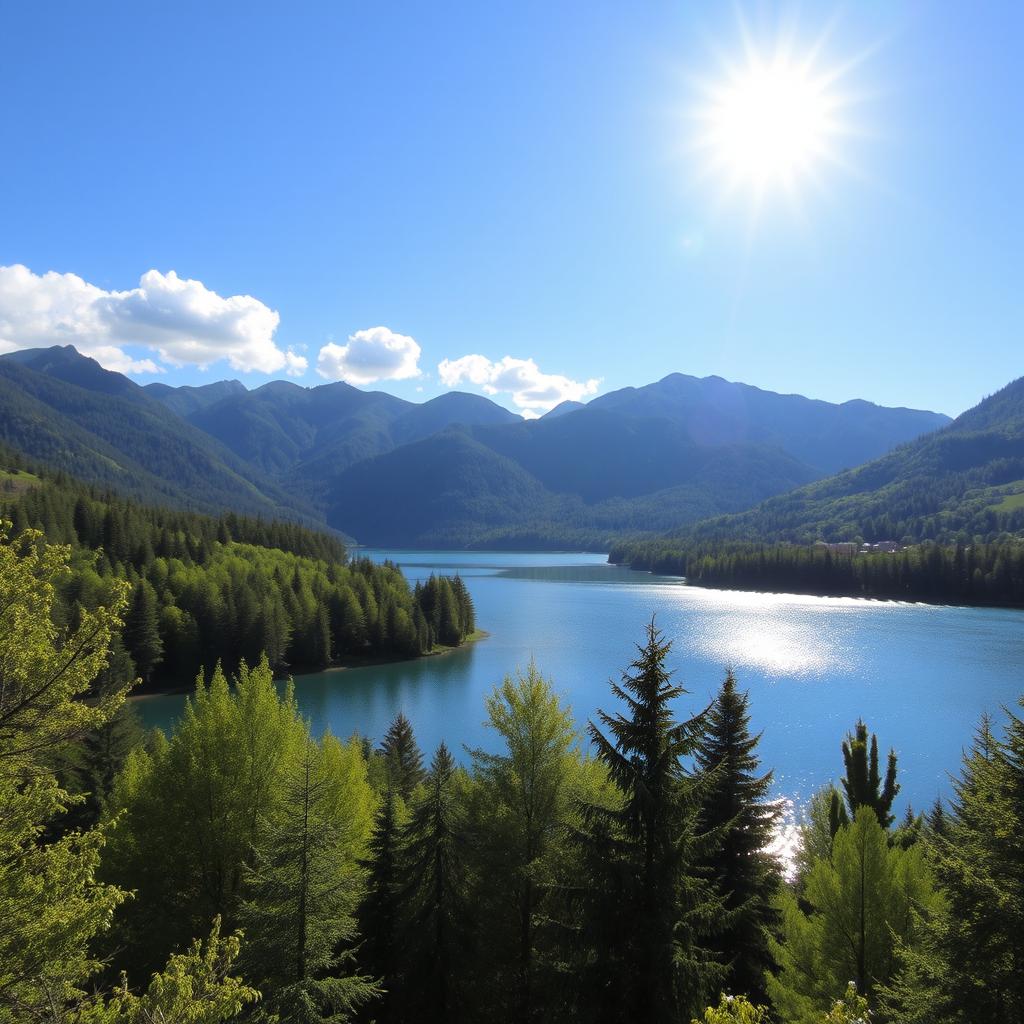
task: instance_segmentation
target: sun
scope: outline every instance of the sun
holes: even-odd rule
[[[844,129],[840,119],[842,99],[835,90],[837,72],[816,68],[813,55],[800,58],[783,49],[766,56],[748,47],[743,64],[724,67],[718,80],[705,84],[703,101],[697,115],[702,127],[697,143],[706,156],[708,173],[730,188],[745,187],[759,196],[778,188],[793,192],[803,180],[813,176],[827,163],[837,161],[836,144]]]

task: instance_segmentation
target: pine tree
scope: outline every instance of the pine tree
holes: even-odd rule
[[[859,719],[854,733],[848,734],[842,745],[842,750],[846,775],[841,781],[845,795],[845,808],[836,793],[833,798],[832,817],[836,827],[849,824],[860,806],[871,807],[883,828],[889,828],[895,819],[891,811],[893,802],[900,789],[897,780],[897,760],[895,752],[890,749],[884,785],[880,776],[877,737],[872,733],[869,744],[867,725]]]
[[[755,751],[760,738],[749,732],[748,694],[738,692],[734,675],[730,669],[709,711],[706,728],[695,750],[695,765],[708,778],[700,793],[700,830],[713,838],[713,846],[703,860],[703,868],[713,880],[722,903],[721,929],[708,944],[729,967],[724,986],[728,991],[746,994],[757,1004],[767,1001],[764,973],[775,966],[770,950],[770,937],[780,921],[775,900],[781,880],[779,863],[767,850],[780,814],[779,806],[767,801],[773,773],[758,774],[759,760]]]
[[[145,580],[139,580],[134,589],[130,606],[125,617],[124,642],[143,681],[148,683],[155,668],[161,661],[163,656],[163,646],[159,629],[159,612],[156,594],[151,584]]]
[[[871,807],[860,807],[852,823],[839,829],[829,856],[817,861],[809,872],[800,904],[792,893],[783,894],[783,941],[773,948],[782,970],[768,982],[771,998],[782,1019],[797,1024],[817,1024],[852,978],[858,992],[874,1004],[875,989],[890,983],[897,969],[896,951],[899,944],[916,945],[918,915],[936,913],[942,903],[920,844],[906,850],[893,846]]]
[[[239,915],[247,938],[244,959],[248,974],[264,993],[259,1018],[268,1021],[285,1020],[299,1024],[337,1024],[352,1019],[357,1009],[374,998],[378,990],[369,977],[355,973],[351,948],[357,935],[355,916],[361,874],[352,855],[352,825],[336,812],[335,791],[342,785],[328,752],[333,739],[327,736],[323,749],[308,737],[303,754],[284,785],[283,808],[259,844],[255,865],[247,872],[247,898]]]
[[[398,798],[389,783],[377,811],[374,829],[369,845],[369,854],[364,864],[367,874],[364,898],[359,911],[360,931],[363,941],[359,951],[359,963],[368,975],[380,979],[382,991],[379,1001],[372,1005],[372,1015],[376,1024],[385,1024],[397,1018],[393,990],[399,986],[401,959],[398,948],[400,841],[398,814]]]
[[[490,843],[488,863],[495,870],[487,873],[479,901],[486,902],[498,919],[490,919],[488,944],[493,960],[502,968],[510,961],[514,980],[505,1015],[526,1022],[536,1018],[537,918],[545,896],[544,879],[564,831],[574,771],[579,763],[571,711],[560,703],[550,684],[532,662],[526,672],[508,678],[487,697],[488,725],[502,737],[506,750],[501,755],[472,750],[474,777],[480,784],[480,798],[490,813],[482,827],[483,843]]]
[[[463,861],[462,815],[456,792],[455,763],[443,742],[434,755],[421,799],[414,807],[403,838],[401,902],[403,911],[400,928],[403,969],[401,996],[405,1020],[426,1024],[451,1024],[463,1018],[463,1004],[459,974],[467,947],[468,910],[464,902],[465,872]]]
[[[995,737],[988,716],[983,718],[954,787],[955,795],[942,832],[932,836],[936,870],[950,909],[936,924],[937,946],[944,968],[939,974],[939,990],[944,996],[949,1020],[982,1024],[1024,1019],[1024,788],[1024,721],[1011,714],[1005,743]]]
[[[465,638],[473,634],[476,630],[475,609],[471,596],[466,585],[457,573],[451,580],[451,584],[458,608],[461,638]]]
[[[422,762],[422,754],[416,742],[411,724],[403,712],[399,712],[388,729],[379,748],[386,761],[389,779],[397,794],[407,803],[410,799],[414,790],[425,778]]]
[[[686,691],[672,683],[665,663],[670,647],[652,621],[647,628],[647,639],[619,685],[611,684],[614,695],[625,704],[628,715],[597,713],[608,734],[591,722],[588,730],[598,755],[622,795],[621,807],[590,805],[583,810],[587,827],[578,834],[593,876],[583,895],[583,939],[586,950],[580,973],[587,1016],[602,1021],[674,1021],[700,1008],[723,974],[699,945],[699,935],[713,908],[708,885],[698,877],[696,830],[696,783],[685,774],[682,759],[693,755],[707,716],[702,714],[680,723],[675,720],[670,705]]]
[[[108,719],[83,734],[70,750],[70,774],[75,792],[83,794],[83,802],[69,809],[67,826],[77,828],[87,828],[97,823],[103,815],[117,776],[130,752],[143,744],[144,732],[139,714],[131,702],[125,700]],[[134,667],[119,638],[112,641],[109,663],[97,679],[95,689],[101,700],[135,683]]]

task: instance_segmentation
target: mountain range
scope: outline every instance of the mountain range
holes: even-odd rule
[[[972,539],[995,540],[1006,535],[1024,534],[1024,377],[993,394],[943,428],[916,439],[873,461],[770,499],[748,511],[702,522],[671,533],[669,538],[696,541],[834,542],[847,540],[968,542]]]
[[[89,481],[111,486],[143,499],[206,511],[226,509],[327,525],[365,543],[399,545],[576,545],[603,547],[616,535],[680,529],[697,521],[746,510],[772,498],[877,458],[951,423],[941,414],[855,401],[835,405],[722,380],[674,374],[644,387],[612,391],[585,404],[567,403],[530,422],[483,397],[453,391],[421,404],[337,382],[310,388],[279,380],[249,391],[237,380],[192,387],[138,384],[65,346],[14,352],[0,358],[0,439],[19,452]]]

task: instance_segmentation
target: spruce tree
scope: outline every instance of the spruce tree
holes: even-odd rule
[[[462,816],[456,791],[455,763],[443,742],[433,757],[424,793],[413,809],[409,823],[404,831],[400,899],[403,910],[400,927],[403,973],[400,995],[404,1019],[419,1024],[452,1024],[465,1016],[459,974],[467,949],[468,909],[464,901],[465,881]]]
[[[398,799],[389,782],[377,811],[374,828],[369,845],[369,854],[364,864],[367,873],[364,897],[359,910],[360,931],[363,940],[359,950],[359,962],[365,973],[380,980],[382,992],[379,1000],[370,1007],[372,1017],[376,1024],[386,1024],[396,1019],[396,1002],[393,993],[399,982],[401,963],[398,946],[400,843],[400,832],[398,820]]]
[[[724,984],[727,991],[746,994],[756,1003],[766,1003],[765,972],[775,967],[769,944],[779,919],[775,900],[781,881],[780,864],[768,851],[780,813],[779,805],[768,802],[773,773],[760,774],[756,749],[760,736],[749,733],[748,695],[738,691],[734,675],[730,669],[708,713],[706,730],[700,738],[695,751],[695,765],[707,778],[700,792],[700,831],[709,835],[713,844],[703,859],[703,867],[713,881],[722,903],[721,928],[708,944],[729,968]]]
[[[297,1024],[338,1024],[352,1019],[356,1011],[378,993],[370,977],[355,973],[351,948],[357,935],[355,913],[361,879],[352,855],[352,826],[338,811],[335,792],[343,785],[330,754],[333,737],[327,737],[322,748],[308,737],[301,757],[284,784],[283,807],[259,843],[254,866],[247,873],[247,896],[240,914],[247,940],[244,952],[247,974],[264,993],[258,1019],[269,1021],[286,1020]]]
[[[422,754],[416,742],[412,726],[403,712],[399,712],[386,732],[379,749],[386,762],[389,779],[396,792],[405,802],[409,801],[416,786],[424,780],[425,776],[422,763]]]
[[[621,806],[591,804],[583,809],[586,826],[578,833],[592,876],[582,892],[584,955],[579,970],[583,993],[583,1013],[591,1019],[606,1021],[674,1021],[700,1009],[723,975],[699,943],[703,927],[713,910],[708,883],[699,877],[696,810],[698,783],[684,771],[683,759],[694,755],[707,713],[677,723],[670,705],[686,691],[672,683],[665,662],[671,646],[652,622],[647,626],[647,641],[612,693],[625,705],[627,714],[597,712],[606,732],[592,722],[588,730],[598,755],[622,796]]]
[[[86,828],[96,824],[103,815],[117,776],[131,751],[142,745],[145,735],[139,714],[131,702],[125,700],[109,718],[86,732],[72,745],[69,755],[70,767],[69,774],[73,790],[84,797],[81,803],[70,808],[67,817],[67,827]],[[109,662],[96,681],[95,690],[101,700],[135,683],[134,666],[119,638],[115,637],[112,642]]]
[[[849,733],[841,746],[846,774],[841,781],[845,796],[845,808],[837,793],[833,795],[831,816],[836,828],[849,824],[860,806],[870,806],[882,827],[888,829],[896,818],[891,812],[893,802],[900,789],[897,780],[897,758],[894,750],[890,750],[884,784],[880,774],[877,738],[873,733],[869,742],[867,725],[859,719],[853,733]]]
[[[560,703],[550,684],[532,662],[526,672],[508,678],[487,697],[488,726],[498,732],[506,748],[500,755],[478,750],[470,751],[485,819],[479,827],[481,838],[474,851],[486,861],[478,901],[489,908],[488,955],[494,969],[511,975],[504,1016],[526,1022],[536,1018],[541,1005],[538,996],[537,920],[550,887],[544,880],[552,875],[552,860],[564,849],[563,836],[571,799],[570,790],[579,761],[578,740],[570,709]]]
[[[123,640],[144,683],[149,681],[155,668],[163,659],[163,646],[159,629],[159,612],[156,594],[151,584],[145,579],[136,582],[129,608],[125,616]]]
[[[933,927],[944,969],[935,972],[950,1021],[985,1024],[1024,1019],[1024,721],[1011,714],[1006,741],[1000,742],[993,733],[989,717],[984,717],[954,785],[955,795],[940,832],[933,829],[931,845],[935,853],[936,872],[948,902],[948,912]]]

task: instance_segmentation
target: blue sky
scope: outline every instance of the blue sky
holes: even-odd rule
[[[67,340],[147,382],[197,383],[235,376],[252,385],[287,374],[310,386],[338,376],[420,401],[454,384],[534,415],[560,397],[647,383],[675,370],[834,400],[858,397],[956,414],[1024,372],[1024,201],[1024,71],[1018,50],[1024,31],[1024,5],[931,3],[778,4],[567,2],[514,4],[6,4],[0,16],[0,349]],[[846,129],[812,179],[764,195],[756,216],[751,189],[726,190],[695,146],[707,90],[743,52],[741,23],[755,46],[767,54],[784,35],[800,53],[819,42],[818,69],[846,68],[830,87]]]

